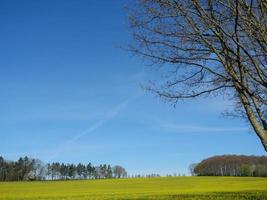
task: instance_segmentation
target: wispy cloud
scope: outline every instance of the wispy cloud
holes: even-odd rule
[[[249,130],[249,128],[244,126],[238,127],[227,127],[219,126],[211,126],[188,124],[176,124],[163,122],[163,123],[160,124],[160,127],[166,130],[178,133],[241,133],[248,132]]]
[[[131,96],[108,111],[106,112],[105,116],[101,119],[90,125],[89,128],[78,134],[77,134],[73,137],[57,147],[50,156],[50,159],[53,159],[57,157],[67,149],[74,143],[83,137],[89,134],[92,134],[93,132],[101,127],[107,122],[113,119],[117,116],[132,102],[138,98],[143,94],[141,92],[137,94],[132,96]]]

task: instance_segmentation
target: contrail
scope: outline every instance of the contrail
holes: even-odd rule
[[[112,120],[114,118],[130,103],[142,95],[141,91],[140,93],[139,93],[128,98],[107,112],[105,117],[103,119],[99,120],[90,126],[90,127],[79,134],[68,140],[64,143],[62,144],[54,151],[52,156],[50,155],[51,160],[52,159],[55,158],[61,154],[68,146],[74,143],[81,138],[91,133],[102,126],[108,121]]]

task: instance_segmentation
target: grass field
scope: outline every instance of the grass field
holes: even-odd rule
[[[55,200],[82,200],[97,199],[101,200],[112,199],[137,199],[142,200],[155,199],[164,200],[168,199],[173,200],[241,200],[267,200],[267,178],[250,178],[218,177],[178,177],[176,178],[129,179],[90,180],[80,181],[60,181],[28,182],[6,182],[0,183],[0,200],[46,200],[50,199]]]

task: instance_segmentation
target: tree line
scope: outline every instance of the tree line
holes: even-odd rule
[[[9,161],[0,156],[0,181],[15,181],[38,180],[57,180],[80,179],[96,179],[119,178],[126,178],[127,174],[126,170],[121,166],[112,166],[108,164],[102,164],[98,166],[94,166],[90,163],[86,164],[78,163],[80,164],[68,164],[56,162],[46,164],[38,159],[34,159],[27,157],[22,157],[15,161]]]
[[[201,163],[191,165],[190,170],[192,174],[192,175],[203,176],[244,176],[263,177],[267,177],[267,157],[265,156],[256,156],[234,155],[224,155],[222,156],[216,156],[205,159],[200,162]]]

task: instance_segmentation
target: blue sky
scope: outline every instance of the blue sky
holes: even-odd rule
[[[201,99],[177,104],[176,108],[143,91],[139,84],[144,84],[150,79],[156,76],[151,67],[145,66],[141,60],[116,46],[125,45],[130,41],[130,36],[124,6],[130,3],[125,0],[107,1],[87,0],[37,0],[1,0],[0,5],[0,112],[0,152],[6,159],[16,159],[20,156],[26,155],[39,158],[44,161],[49,162],[53,161],[81,163],[91,162],[95,164],[106,163],[123,165],[131,173],[188,173],[188,165],[209,156],[223,154],[246,154],[265,155],[263,148],[255,135],[245,122],[239,119],[224,118],[221,114],[224,110],[232,108],[231,103],[226,100],[215,98]]]

